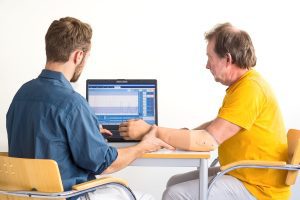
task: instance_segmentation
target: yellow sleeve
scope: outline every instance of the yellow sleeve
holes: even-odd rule
[[[223,104],[219,111],[218,116],[219,117],[231,122],[247,130],[249,130],[261,112],[267,100],[264,94],[263,90],[256,82],[252,80],[248,80],[247,82],[242,83],[238,86],[233,89],[232,88],[228,90],[226,95],[223,101]]]

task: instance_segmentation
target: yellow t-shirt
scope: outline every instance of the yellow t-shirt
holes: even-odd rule
[[[287,161],[287,146],[286,131],[281,113],[275,97],[270,87],[262,77],[254,70],[250,70],[226,90],[226,96],[224,97],[223,104],[218,113],[218,117],[226,120],[242,127],[242,130],[227,140],[219,146],[219,158],[221,166],[232,162],[244,160]],[[289,198],[290,194],[290,187],[285,185],[286,171],[270,169],[236,169],[228,173],[240,180],[241,180],[250,193],[258,199],[271,199],[284,200]]]

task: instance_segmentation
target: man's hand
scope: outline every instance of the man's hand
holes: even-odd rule
[[[106,174],[115,172],[127,166],[136,159],[142,156],[146,153],[156,151],[162,148],[166,148],[172,150],[174,150],[174,148],[156,137],[156,133],[158,128],[155,125],[149,128],[152,129],[143,137],[141,142],[140,142],[136,145],[128,147],[118,149],[118,155],[116,160],[109,166],[106,169],[103,173],[107,173]]]
[[[101,124],[99,125],[100,133],[106,135],[111,136],[114,134],[110,133],[112,132],[107,129],[103,128],[103,127]]]
[[[162,148],[165,148],[171,150],[175,150],[175,148],[156,137],[157,127],[156,125],[153,125],[151,129],[142,139],[142,141],[138,144],[145,152],[143,153],[146,153],[156,151]]]
[[[129,140],[130,139],[135,140],[139,140],[143,138],[145,134],[149,132],[151,128],[151,125],[140,119],[136,119],[134,120],[130,120],[126,122],[121,123],[119,127],[119,131],[121,136],[125,139]]]

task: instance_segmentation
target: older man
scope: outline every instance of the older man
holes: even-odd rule
[[[256,58],[254,48],[250,36],[246,32],[235,27],[228,23],[217,26],[205,35],[207,42],[207,53],[208,59],[206,68],[210,70],[215,80],[228,87],[221,107],[215,119],[201,125],[193,130],[181,130],[159,127],[157,136],[172,146],[187,150],[208,150],[218,146],[219,160],[222,165],[241,160],[268,160],[272,161],[287,160],[287,144],[285,127],[277,101],[269,85],[258,72],[253,69],[256,64]],[[291,189],[285,185],[285,171],[266,169],[238,169],[230,172],[215,183],[209,195],[209,199],[226,200],[267,199],[288,199]],[[196,171],[174,176],[169,181],[163,196],[163,200],[176,199],[197,199],[199,195],[198,185],[199,173]],[[125,138],[141,138],[150,129],[149,125],[140,120],[125,122],[119,127]],[[219,171],[215,167],[208,172],[210,177]]]

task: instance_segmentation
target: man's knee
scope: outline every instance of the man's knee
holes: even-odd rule
[[[231,176],[227,175],[226,175],[222,177],[217,181],[215,183],[212,187],[209,194],[209,200],[219,199],[222,200],[243,200],[247,199],[248,200],[255,199],[248,191],[241,182],[237,179]]]
[[[179,175],[175,175],[170,178],[169,179],[167,182],[166,187],[167,188],[168,188],[180,182],[178,181]]]
[[[191,171],[186,173],[180,174],[175,175],[170,178],[167,183],[166,187],[170,187],[170,186],[178,184],[189,181],[194,180],[199,178],[199,171],[197,170],[193,171]]]
[[[198,190],[196,189],[200,187],[196,184],[200,181],[198,180],[193,180],[186,182],[177,184],[169,187],[164,191],[162,199],[165,200],[173,200],[192,199],[196,199],[198,195]]]
[[[172,196],[169,190],[169,188],[168,188],[163,192],[162,199],[163,200],[171,200],[172,198]]]
[[[178,196],[176,191],[177,190],[173,188],[175,187],[169,186],[171,187],[167,187],[166,189],[163,193],[162,200],[172,200],[179,199],[175,197]]]

